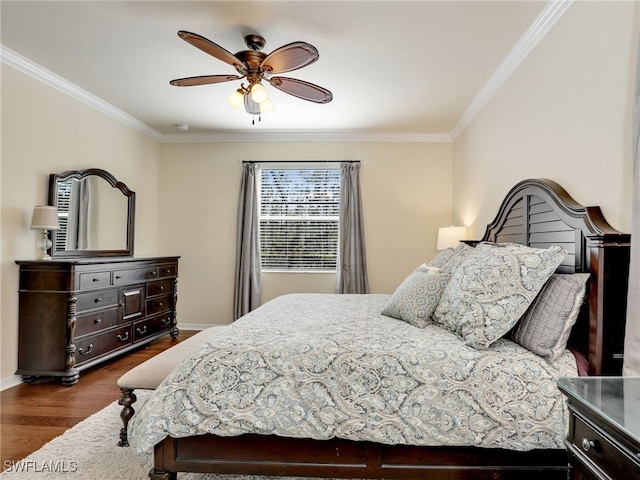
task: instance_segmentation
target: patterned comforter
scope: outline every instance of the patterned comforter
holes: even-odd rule
[[[484,352],[467,346],[453,334],[432,324],[420,328],[380,314],[390,295],[351,295],[291,294],[270,301],[213,336],[175,369],[138,410],[130,422],[130,442],[140,452],[149,452],[164,436],[182,437],[210,433],[223,436],[257,433],[299,438],[329,439],[334,437],[390,444],[472,446],[525,451],[540,448],[562,448],[567,426],[566,405],[555,384],[559,376],[577,376],[575,360],[569,351],[552,365],[513,342],[501,339]]]

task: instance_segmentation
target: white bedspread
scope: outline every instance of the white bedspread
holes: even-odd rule
[[[166,378],[147,402],[140,406],[129,424],[130,443],[140,452],[148,452],[166,436],[181,437],[210,433],[227,436],[255,433],[301,438],[329,439],[334,437],[390,444],[472,446],[526,451],[541,448],[563,448],[568,419],[565,403],[555,384],[559,376],[577,376],[574,356],[568,351],[553,365],[511,341],[499,340],[486,352],[465,346],[455,335],[432,324],[422,329],[380,314],[389,295],[345,295],[293,294],[274,299],[211,337]]]

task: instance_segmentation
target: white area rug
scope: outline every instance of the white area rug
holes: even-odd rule
[[[119,414],[122,407],[115,402],[81,422],[24,459],[19,461],[5,463],[1,468],[5,470],[0,475],[1,479],[39,480],[64,478],[70,480],[146,480],[152,465],[152,455],[144,456],[139,455],[131,448],[117,446],[121,424]],[[178,480],[276,480],[278,477],[191,474],[179,473]],[[136,391],[139,404],[150,392]],[[292,476],[286,480],[295,480]]]

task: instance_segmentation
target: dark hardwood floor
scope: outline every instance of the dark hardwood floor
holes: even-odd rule
[[[138,350],[121,356],[103,364],[81,372],[79,381],[76,385],[69,387],[63,386],[59,380],[41,379],[31,384],[21,384],[0,392],[0,448],[1,464],[0,471],[4,469],[5,461],[18,461],[41,447],[46,443],[89,416],[105,407],[119,398],[120,392],[116,382],[122,374],[155,355],[198,332],[192,331],[181,331],[179,337],[174,341],[167,335]]]

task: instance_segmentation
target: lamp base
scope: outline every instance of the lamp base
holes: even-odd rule
[[[48,254],[48,250],[51,248],[52,244],[51,240],[48,237],[48,232],[47,228],[42,230],[42,235],[41,239],[36,243],[41,252],[37,258],[37,260],[51,260],[51,256]]]

